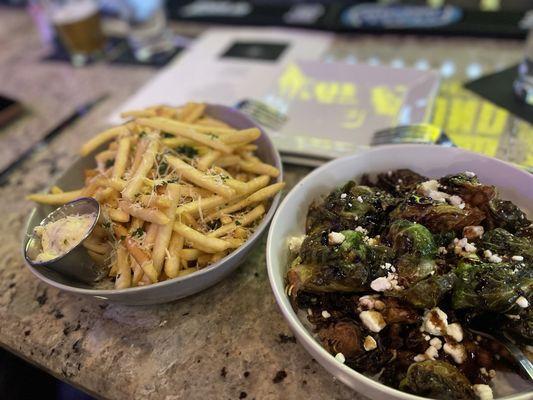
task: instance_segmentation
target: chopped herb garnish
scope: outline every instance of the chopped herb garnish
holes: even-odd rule
[[[107,229],[109,229],[111,226],[111,222],[107,221],[106,221],[102,223],[102,226]]]
[[[139,137],[141,138],[145,138],[143,137],[147,136],[146,132],[142,131],[144,132],[140,132]]]
[[[185,145],[180,145],[174,150],[178,153],[184,155],[189,158],[194,158],[197,154],[198,156],[198,150],[195,148],[191,146]]]
[[[163,132],[163,138],[173,138],[175,135],[172,134],[167,132]]]
[[[137,229],[132,233],[132,236],[137,237],[141,237],[144,233],[144,231],[142,227],[141,227]]]
[[[120,238],[120,240],[123,240],[121,241],[125,240],[126,237],[123,235],[121,235]]]
[[[218,135],[216,135],[212,133],[208,133],[209,136],[213,139],[218,139]]]
[[[168,167],[168,163],[165,161],[167,160],[163,160],[159,163],[158,170],[159,175],[164,175],[167,173]]]
[[[236,220],[235,223],[236,226],[241,226],[242,225],[240,221],[238,220]]]
[[[107,159],[105,163],[105,167],[108,168],[112,167],[114,165],[115,159]]]

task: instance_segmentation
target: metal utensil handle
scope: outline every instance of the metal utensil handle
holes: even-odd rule
[[[531,381],[533,381],[533,363],[527,358],[519,347],[515,345],[511,340],[505,332],[502,336],[501,344],[502,343],[512,355],[518,363],[520,368],[524,373],[527,378]]]

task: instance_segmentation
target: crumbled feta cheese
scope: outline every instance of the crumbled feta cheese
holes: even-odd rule
[[[492,390],[489,385],[481,384],[477,384],[473,385],[473,390],[480,400],[492,400],[493,398],[493,394]]]
[[[464,174],[465,175],[470,178],[472,178],[476,176],[477,175],[473,172],[469,171],[465,171]]]
[[[463,330],[460,324],[456,322],[456,323],[449,324],[446,330],[446,335],[450,336],[452,338],[457,342],[461,342],[463,339]]]
[[[363,198],[360,196],[358,196],[357,199],[358,202],[363,203]]]
[[[346,193],[342,193],[340,196],[341,199],[345,199],[347,196],[347,194]]]
[[[442,246],[438,248],[438,252],[439,254],[443,254],[443,255],[447,254],[447,251],[445,247]]]
[[[436,349],[436,350],[440,350],[442,347],[442,342],[439,338],[435,337],[436,338],[433,338],[429,341],[430,345]]]
[[[443,312],[440,308],[435,307],[424,314],[422,326],[422,330],[426,332],[435,336],[441,336],[445,334],[448,326],[447,318],[447,314]]]
[[[342,354],[344,353],[338,353],[335,355],[335,359],[339,362],[343,364],[344,364],[346,360],[344,355]]]
[[[514,261],[523,261],[524,259],[524,257],[523,256],[515,255],[510,258]]]
[[[311,308],[308,308],[307,310],[307,314],[310,316],[314,315],[313,314],[313,312]]]
[[[521,319],[520,315],[505,314],[507,318],[514,320],[519,320]]]
[[[496,376],[496,371],[493,369],[492,369],[488,371],[488,376],[492,379],[494,379]]]
[[[403,289],[403,287],[398,285],[398,275],[393,272],[389,272],[386,277],[379,277],[372,281],[370,285],[372,289],[378,292],[381,292],[392,289],[399,290]]]
[[[323,310],[321,314],[323,318],[327,319],[331,317],[331,315],[327,310]]]
[[[474,253],[478,250],[477,249],[473,244],[468,243],[464,246],[464,250],[469,253]]]
[[[370,331],[377,333],[381,331],[386,325],[386,323],[383,317],[380,312],[374,311],[364,311],[359,314],[359,316],[362,322]]]
[[[483,226],[478,226],[470,225],[472,226],[467,226],[463,228],[463,236],[470,240],[471,240],[482,237],[483,233],[484,235],[484,230]]]
[[[380,300],[376,300],[374,304],[374,308],[379,311],[384,310],[385,308],[385,304],[384,302]]]
[[[457,207],[461,209],[464,209],[465,207],[465,203],[462,203],[457,206]]]
[[[366,295],[359,298],[359,305],[362,309],[371,310],[375,307],[375,301],[376,303],[375,297],[370,295]]]
[[[435,201],[444,202],[451,196],[447,194],[438,190],[440,184],[435,180],[429,180],[420,184],[419,191],[425,196],[429,197]]]
[[[416,355],[413,359],[415,362],[419,362],[427,360],[426,359],[426,355],[424,354],[418,354],[420,355]]]
[[[371,246],[375,246],[379,244],[379,241],[375,238],[368,238],[368,240],[366,240],[366,243]]]
[[[366,229],[360,226],[357,226],[355,229],[356,232],[358,232],[362,233],[366,235],[369,232]]]
[[[424,354],[426,355],[428,359],[433,360],[439,356],[438,353],[438,349],[433,346],[429,346],[426,350]]]
[[[492,252],[489,250],[485,250],[483,254],[486,258],[488,258],[492,256]]]
[[[464,346],[461,344],[453,343],[445,343],[443,347],[444,352],[450,355],[454,360],[457,364],[462,364],[466,359],[466,352]]]
[[[335,245],[343,243],[346,240],[345,235],[339,232],[330,232],[328,235],[328,244],[331,245]]]
[[[431,340],[431,336],[427,335],[424,335],[424,339],[427,341],[430,341]]]
[[[455,195],[453,195],[449,197],[448,200],[451,205],[458,206],[463,203],[464,203],[463,199],[459,196]]]
[[[303,242],[305,238],[305,234],[300,236],[294,236],[289,238],[288,241],[289,252],[294,253],[300,252],[299,251]]]
[[[372,281],[370,285],[373,290],[380,292],[392,289],[392,285],[390,281],[385,277],[379,277]]]
[[[365,351],[369,351],[373,350],[377,348],[377,343],[375,339],[371,336],[369,335],[365,337],[364,342],[364,347]]]
[[[528,301],[525,297],[521,296],[517,298],[516,303],[519,307],[523,308],[527,308],[529,306],[529,302]]]
[[[498,263],[502,262],[502,258],[500,257],[496,254],[492,254],[489,258],[488,256],[488,261],[492,263]]]

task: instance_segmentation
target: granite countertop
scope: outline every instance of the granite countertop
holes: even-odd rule
[[[315,362],[295,340],[276,305],[267,277],[264,251],[265,237],[236,272],[212,288],[183,300],[158,306],[127,307],[75,296],[49,287],[34,277],[24,265],[21,253],[21,238],[24,222],[32,206],[23,196],[47,186],[55,175],[64,170],[75,157],[79,144],[104,127],[105,117],[155,73],[155,69],[143,67],[95,65],[82,69],[74,69],[63,63],[41,63],[42,50],[31,20],[23,11],[0,8],[0,76],[10,78],[2,80],[2,91],[22,100],[30,109],[27,115],[0,132],[0,160],[16,151],[21,141],[30,140],[55,124],[70,106],[109,93],[109,97],[20,165],[0,187],[1,208],[0,229],[0,345],[60,378],[100,398],[125,399],[205,399],[209,398],[286,399],[364,399],[334,378]],[[286,178],[289,188],[310,171],[304,167],[286,167]],[[401,38],[387,45],[387,39],[379,38],[378,42],[393,52]],[[363,38],[359,42],[363,49],[372,44]],[[344,39],[338,46],[339,53],[348,42]],[[412,46],[412,39],[404,39],[403,46]]]

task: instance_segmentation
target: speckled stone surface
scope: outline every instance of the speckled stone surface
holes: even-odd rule
[[[187,299],[164,305],[141,307],[125,307],[74,296],[51,288],[36,279],[24,266],[21,254],[21,238],[24,221],[32,205],[24,200],[25,195],[47,186],[55,175],[65,169],[76,155],[76,150],[83,141],[104,127],[105,117],[157,71],[151,68],[97,65],[82,69],[74,69],[65,64],[40,62],[43,51],[30,19],[23,11],[0,8],[0,73],[3,92],[21,99],[31,111],[23,118],[0,131],[0,168],[19,155],[25,141],[35,140],[78,105],[108,92],[109,97],[18,167],[6,183],[0,186],[0,344],[60,378],[100,398],[121,399],[295,399],[364,399],[331,376],[296,343],[275,302],[267,279],[263,240],[238,271],[214,287]],[[363,38],[358,40],[363,52],[386,48],[391,58],[397,46],[417,52],[411,38],[377,39],[373,42]],[[310,170],[304,168],[286,167],[286,178],[290,187]],[[504,51],[516,58],[518,45],[511,41]],[[350,40],[342,39],[335,50],[344,54]],[[484,45],[489,42],[477,42],[472,51]],[[456,51],[466,51],[470,44],[466,44]]]

